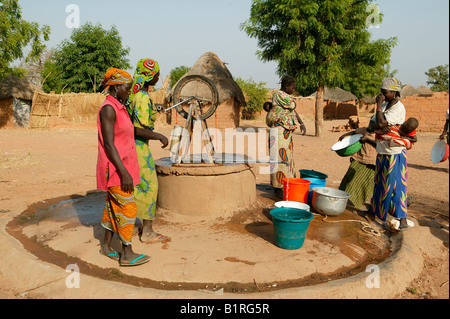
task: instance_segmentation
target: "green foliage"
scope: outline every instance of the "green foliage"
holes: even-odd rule
[[[31,45],[30,51],[26,57],[26,62],[36,60],[45,48],[43,41],[49,41],[50,27],[45,25],[41,27],[35,22],[29,22],[22,19],[21,12],[21,8],[17,0],[0,0],[0,79],[9,74],[20,76],[24,74],[25,70],[10,67],[10,63],[17,59],[21,59],[24,55],[23,51],[26,46]]]
[[[53,59],[53,54],[49,59],[44,62],[41,74],[41,77],[43,81],[42,85],[42,89],[46,92],[54,91],[60,94],[63,89],[62,75],[62,71],[57,67],[57,63]]]
[[[427,85],[432,85],[430,89],[435,92],[448,91],[449,91],[449,66],[447,63],[446,65],[442,65],[429,69],[427,73],[426,71],[425,73],[428,77]]]
[[[391,49],[396,45],[396,38],[371,42],[367,24],[370,13],[368,6],[371,0],[253,0],[250,17],[241,27],[250,37],[256,38],[260,49],[257,54],[262,61],[278,61],[278,72],[280,76],[288,74],[297,78],[297,89],[303,95],[309,95],[322,86],[346,88],[359,97],[373,93],[373,87],[378,88],[384,77],[386,66],[390,60]]]
[[[100,24],[94,25],[87,23],[73,31],[69,40],[65,40],[60,43],[50,61],[42,75],[43,78],[49,75],[46,81],[45,89],[58,91],[62,88],[66,87],[65,91],[69,90],[73,92],[94,92],[99,86],[106,71],[111,67],[128,70],[131,66],[127,57],[131,49],[123,47],[121,38],[118,31],[114,26],[109,30],[104,30]]]
[[[180,66],[173,69],[170,72],[170,87],[174,87],[179,80],[188,72],[192,69],[186,66]]]
[[[269,91],[265,86],[266,84],[265,82],[261,82],[257,83],[251,79],[245,80],[238,78],[236,81],[246,97],[247,100],[247,104],[244,108],[242,114],[242,119],[252,119],[255,117],[255,113],[261,111],[264,103],[267,101],[267,95]]]

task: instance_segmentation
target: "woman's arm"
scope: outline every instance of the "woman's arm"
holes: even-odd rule
[[[149,140],[159,140],[162,144],[162,148],[164,148],[168,146],[169,142],[167,138],[163,135],[159,133],[153,131],[147,128],[144,128],[134,127],[134,131],[135,135],[148,141]]]
[[[377,128],[380,129],[384,128],[388,126],[388,123],[383,113],[382,107],[385,99],[383,94],[381,94],[377,96],[376,101],[377,105],[376,110],[376,120]]]
[[[449,121],[447,118],[445,124],[443,131],[443,132],[440,136],[439,138],[442,140],[444,139],[448,131]]]
[[[368,134],[364,135],[361,139],[361,142],[370,144],[371,145],[374,147],[376,147],[376,140],[374,135],[372,134]]]
[[[131,176],[123,164],[121,160],[120,156],[114,143],[115,137],[115,133],[114,126],[116,118],[116,114],[112,106],[106,104],[100,112],[101,129],[105,147],[106,152],[108,156],[112,163],[116,168],[121,177],[121,182],[122,190],[126,192],[133,192],[134,188],[133,180]]]
[[[298,122],[300,126],[300,131],[303,136],[306,134],[306,128],[302,120],[296,111],[294,110],[295,115]]]

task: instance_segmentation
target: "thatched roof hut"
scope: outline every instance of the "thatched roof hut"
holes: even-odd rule
[[[401,96],[404,97],[412,96],[420,93],[419,91],[409,84],[406,84],[403,88],[401,92]]]
[[[355,95],[350,92],[349,92],[337,87],[333,88],[325,87],[324,94],[324,101],[337,102],[345,102],[358,100],[358,99]],[[317,92],[314,93],[309,96],[313,97],[316,97]]]
[[[32,101],[35,92],[41,92],[42,90],[37,86],[33,84],[24,77],[20,78],[9,75],[0,81],[0,127],[13,127],[15,126],[24,127],[28,125]]]
[[[246,104],[244,96],[242,91],[238,85],[234,80],[232,75],[226,66],[218,57],[214,52],[208,52],[203,54],[190,70],[185,76],[194,74],[206,76],[208,78],[216,85],[219,95],[219,104],[230,99],[234,99],[242,105],[240,106],[245,106]]]
[[[41,88],[33,84],[24,77],[20,78],[8,75],[0,82],[0,100],[5,99],[12,98],[16,98],[31,101],[33,97],[35,91],[42,92]]]
[[[433,91],[429,88],[423,85],[419,87],[418,86],[417,90],[421,96],[431,96],[433,95]]]

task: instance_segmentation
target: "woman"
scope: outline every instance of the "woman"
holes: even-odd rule
[[[120,69],[110,68],[105,75],[101,86],[109,93],[99,111],[97,120],[98,134],[97,188],[108,192],[101,225],[106,229],[104,239],[101,245],[100,253],[114,260],[119,261],[120,266],[134,266],[144,264],[150,260],[149,256],[142,254],[135,254],[132,249],[131,240],[136,217],[136,206],[133,193],[134,185],[139,184],[139,168],[134,140],[134,129],[123,104],[128,100],[132,80],[130,74]],[[118,253],[111,248],[111,240],[115,232],[122,243],[122,251],[120,258]]]
[[[272,105],[266,117],[266,123],[270,128],[269,147],[270,157],[271,161],[285,162],[288,164],[271,164],[271,184],[275,189],[275,194],[282,199],[283,195],[283,179],[288,178],[295,178],[296,174],[293,156],[293,142],[292,135],[297,127],[295,121],[296,117],[300,124],[301,132],[306,133],[305,127],[299,116],[295,113],[296,104],[292,96],[296,86],[296,79],[290,76],[283,76],[281,83],[281,89],[275,92],[273,96]]]
[[[446,140],[447,144],[449,144],[450,138],[450,134],[449,125],[450,127],[449,120],[450,116],[449,115],[449,111],[447,108],[446,113],[446,119],[443,131],[439,138],[441,140],[447,139]]]
[[[371,202],[371,212],[377,216],[381,221],[386,221],[388,213],[400,220],[400,230],[408,228],[407,217],[407,155],[405,147],[391,147],[390,141],[382,140],[377,140],[377,153],[376,172],[374,193]],[[405,107],[399,100],[402,87],[400,81],[394,78],[390,78],[382,82],[381,93],[376,99],[377,103],[376,115],[372,119],[368,129],[371,131],[375,128],[379,130],[394,125],[401,125],[405,122],[406,116]]]
[[[140,183],[136,187],[134,191],[135,198],[137,205],[137,217],[143,221],[143,226],[140,230],[140,241],[147,243],[152,243],[169,241],[171,238],[154,232],[153,227],[153,221],[155,217],[158,188],[158,183],[154,160],[148,145],[148,140],[160,140],[164,149],[168,144],[168,140],[164,135],[154,132],[154,124],[156,120],[157,110],[150,97],[148,91],[150,86],[154,86],[158,82],[160,75],[158,63],[151,59],[141,59],[138,63],[135,71],[132,90],[129,99],[128,112],[135,129],[135,140],[137,151],[140,170]]]
[[[339,189],[345,191],[351,195],[349,202],[356,208],[361,209],[366,202],[370,202],[373,195],[377,153],[376,152],[376,142],[374,133],[368,134],[366,128],[359,128],[354,131],[342,135],[339,140],[354,134],[363,134],[360,140],[362,144],[361,150],[350,157],[350,165],[340,184]]]

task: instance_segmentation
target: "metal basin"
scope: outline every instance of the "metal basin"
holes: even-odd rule
[[[316,212],[324,215],[331,216],[337,216],[341,214],[345,211],[350,194],[346,192],[337,189],[326,187],[313,187],[313,192],[312,205]]]

